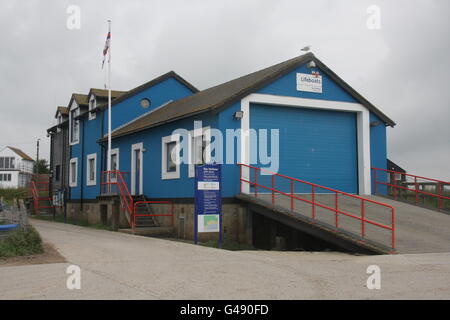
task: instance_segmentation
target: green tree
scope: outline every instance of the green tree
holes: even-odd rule
[[[49,174],[50,172],[48,161],[45,159],[41,159],[37,162],[35,162],[34,167],[34,171],[35,173],[44,174]]]

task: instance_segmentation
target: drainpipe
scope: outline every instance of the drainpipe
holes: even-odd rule
[[[51,134],[50,132],[50,167],[49,186],[48,195],[50,199],[50,201],[53,201],[53,171],[54,173],[53,167],[54,161],[53,152],[54,146],[53,148],[54,140],[54,134]],[[56,210],[53,206],[52,210],[53,216],[53,220],[55,220]]]
[[[81,166],[80,189],[81,187],[80,194],[80,198],[81,203],[80,204],[81,210],[83,210],[83,203],[84,205],[83,198],[83,185],[84,181],[83,177],[84,171],[84,130],[85,126],[84,125],[84,121],[80,121],[82,128],[81,135],[82,133],[81,142]]]
[[[101,195],[102,191],[102,187],[101,183],[103,176],[102,178],[102,173],[104,169],[104,151],[105,147],[103,143],[101,142],[99,142],[100,148],[101,148],[100,163],[100,176],[99,191],[99,195]],[[104,125],[104,110],[102,110],[101,117],[101,126],[100,139],[104,138],[103,137]]]

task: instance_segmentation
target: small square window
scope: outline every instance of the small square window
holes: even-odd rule
[[[180,143],[179,145],[180,135],[171,135],[173,136],[162,137],[162,179],[176,179],[180,178],[180,170],[179,151]]]

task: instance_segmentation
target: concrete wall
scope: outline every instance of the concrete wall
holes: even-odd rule
[[[129,224],[124,214],[118,212],[118,202],[110,201],[99,201],[86,203],[72,202],[67,203],[67,212],[68,218],[83,221],[88,221],[89,224],[102,224],[102,206],[107,206],[107,213],[106,224],[114,227],[117,223],[118,228],[129,229]],[[223,206],[223,229],[224,241],[231,241],[251,245],[252,243],[252,218],[246,207],[238,203],[225,203]],[[178,239],[189,240],[194,240],[194,203],[178,203],[174,205],[174,212],[173,223],[174,231],[173,236]],[[199,233],[199,241],[204,242],[218,239],[218,233]],[[172,221],[171,217],[156,217],[161,227],[172,227]],[[154,207],[155,214],[167,213],[167,209],[162,206],[160,207]],[[119,216],[118,220],[115,214]]]

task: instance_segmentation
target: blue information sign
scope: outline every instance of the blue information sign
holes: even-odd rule
[[[207,164],[205,165],[197,165],[195,171],[195,235],[195,243],[198,243],[198,233],[207,232],[219,232],[219,247],[221,246],[222,238],[221,226],[222,222],[221,180],[221,164]]]

